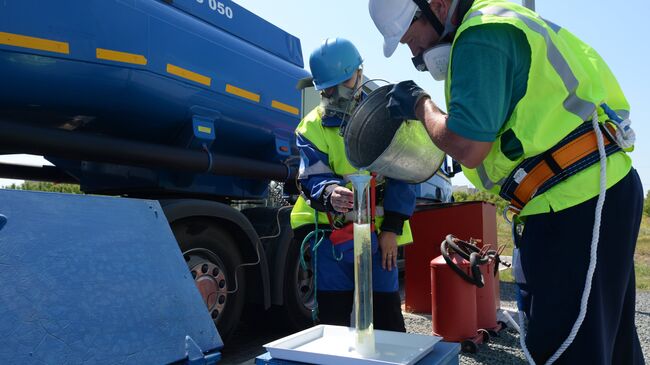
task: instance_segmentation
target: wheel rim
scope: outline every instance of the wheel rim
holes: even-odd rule
[[[205,249],[193,249],[183,253],[183,254],[196,285],[213,320],[216,324],[220,321],[228,302],[228,291],[229,285],[225,270],[225,266],[223,262],[220,258],[210,251]]]
[[[311,258],[311,254],[308,248],[303,257],[306,265],[304,270],[298,259],[294,275],[296,286],[295,292],[298,300],[305,307],[307,311],[311,311],[314,307],[315,303],[314,292],[314,280],[313,267]]]

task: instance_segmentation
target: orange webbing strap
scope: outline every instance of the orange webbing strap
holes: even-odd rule
[[[579,163],[588,156],[598,150],[596,135],[593,129],[585,133],[568,142],[550,154],[550,158],[542,159],[536,166],[531,169],[521,181],[514,192],[514,198],[510,201],[512,206],[518,209],[522,209],[525,204],[530,201],[537,191],[543,185],[550,179],[557,175],[561,172]],[[612,142],[606,137],[604,141],[605,146],[609,146]],[[615,133],[610,125],[606,125],[610,132]]]

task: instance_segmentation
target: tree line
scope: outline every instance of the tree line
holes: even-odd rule
[[[5,187],[5,188],[10,189],[19,190],[42,191],[47,192],[68,193],[79,194],[81,193],[79,185],[73,184],[60,184],[58,183],[46,182],[26,181],[21,184],[15,184],[15,183]]]
[[[471,201],[484,201],[492,203],[496,205],[497,210],[497,214],[501,214],[507,205],[506,201],[497,195],[487,192],[482,191],[474,193],[462,192],[458,191],[453,193],[454,201],[458,202]]]
[[[44,182],[26,181],[21,184],[12,184],[6,187],[7,189],[27,190],[66,193],[80,194],[81,192],[79,186],[74,184],[61,184],[49,182]],[[488,192],[466,193],[468,192],[454,192],[453,194],[454,200],[458,202],[467,201],[485,201],[493,203],[497,206],[497,212],[500,214],[506,206],[507,202],[498,196]],[[645,216],[650,216],[650,189],[645,197],[643,211]]]

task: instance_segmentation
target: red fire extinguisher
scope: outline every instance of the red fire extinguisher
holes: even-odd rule
[[[476,288],[477,294],[477,324],[479,329],[483,329],[489,331],[496,331],[498,324],[497,325],[496,307],[495,290],[496,280],[494,273],[496,261],[495,256],[491,255],[488,255],[488,263],[480,266],[481,273],[484,279],[485,285],[481,288]]]
[[[431,261],[432,327],[434,335],[441,336],[447,342],[459,342],[476,336],[478,327],[477,328],[476,291],[474,285],[467,282],[452,270],[442,255]],[[470,273],[470,263],[459,255],[453,252],[448,254],[448,258],[454,266],[466,273]]]
[[[432,290],[432,321],[434,334],[441,335],[446,341],[460,342],[464,351],[475,352],[478,345],[489,338],[488,331],[496,331],[500,329],[496,319],[495,278],[493,274],[497,264],[498,256],[496,252],[485,247],[481,249],[472,242],[466,242],[448,235],[441,245],[441,251],[442,255],[431,262]]]

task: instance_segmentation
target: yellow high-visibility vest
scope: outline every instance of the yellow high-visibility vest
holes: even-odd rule
[[[597,110],[601,122],[608,119],[599,104],[605,103],[623,118],[629,117],[629,105],[617,81],[609,68],[597,52],[566,30],[542,18],[531,10],[512,2],[497,0],[475,0],[465,16],[455,36],[451,55],[452,61],[454,46],[462,32],[472,27],[495,23],[510,24],[523,31],[531,48],[531,62],[526,93],[515,107],[510,117],[501,128],[489,153],[481,165],[474,169],[462,167],[465,175],[477,188],[498,194],[503,182],[523,159],[538,155],[550,149],[582,123],[591,119],[593,111]],[[579,204],[598,195],[599,189],[599,163],[572,176],[531,200],[519,214],[523,216],[561,210]],[[610,155],[607,159],[607,188],[619,182],[631,170],[631,158],[623,151]],[[523,147],[523,155],[512,161],[502,152],[500,138],[506,131],[511,138],[513,132]],[[450,100],[450,87],[453,74],[450,62],[445,89],[447,104]]]
[[[359,170],[350,165],[345,152],[344,140],[339,133],[339,127],[326,127],[322,125],[322,120],[323,110],[319,105],[306,116],[305,116],[298,126],[296,132],[309,140],[321,152],[328,155],[329,163],[329,167],[336,175],[345,176],[359,173]],[[308,224],[314,224],[316,211],[310,207],[301,195],[298,199],[291,212],[291,225],[293,229]],[[404,224],[402,235],[398,236],[397,243],[401,245],[409,243],[413,241],[409,223],[407,220]],[[329,221],[325,212],[318,212],[318,223],[329,227]],[[381,224],[384,217],[376,216],[375,223],[381,230]],[[352,186],[348,183],[348,187]]]

